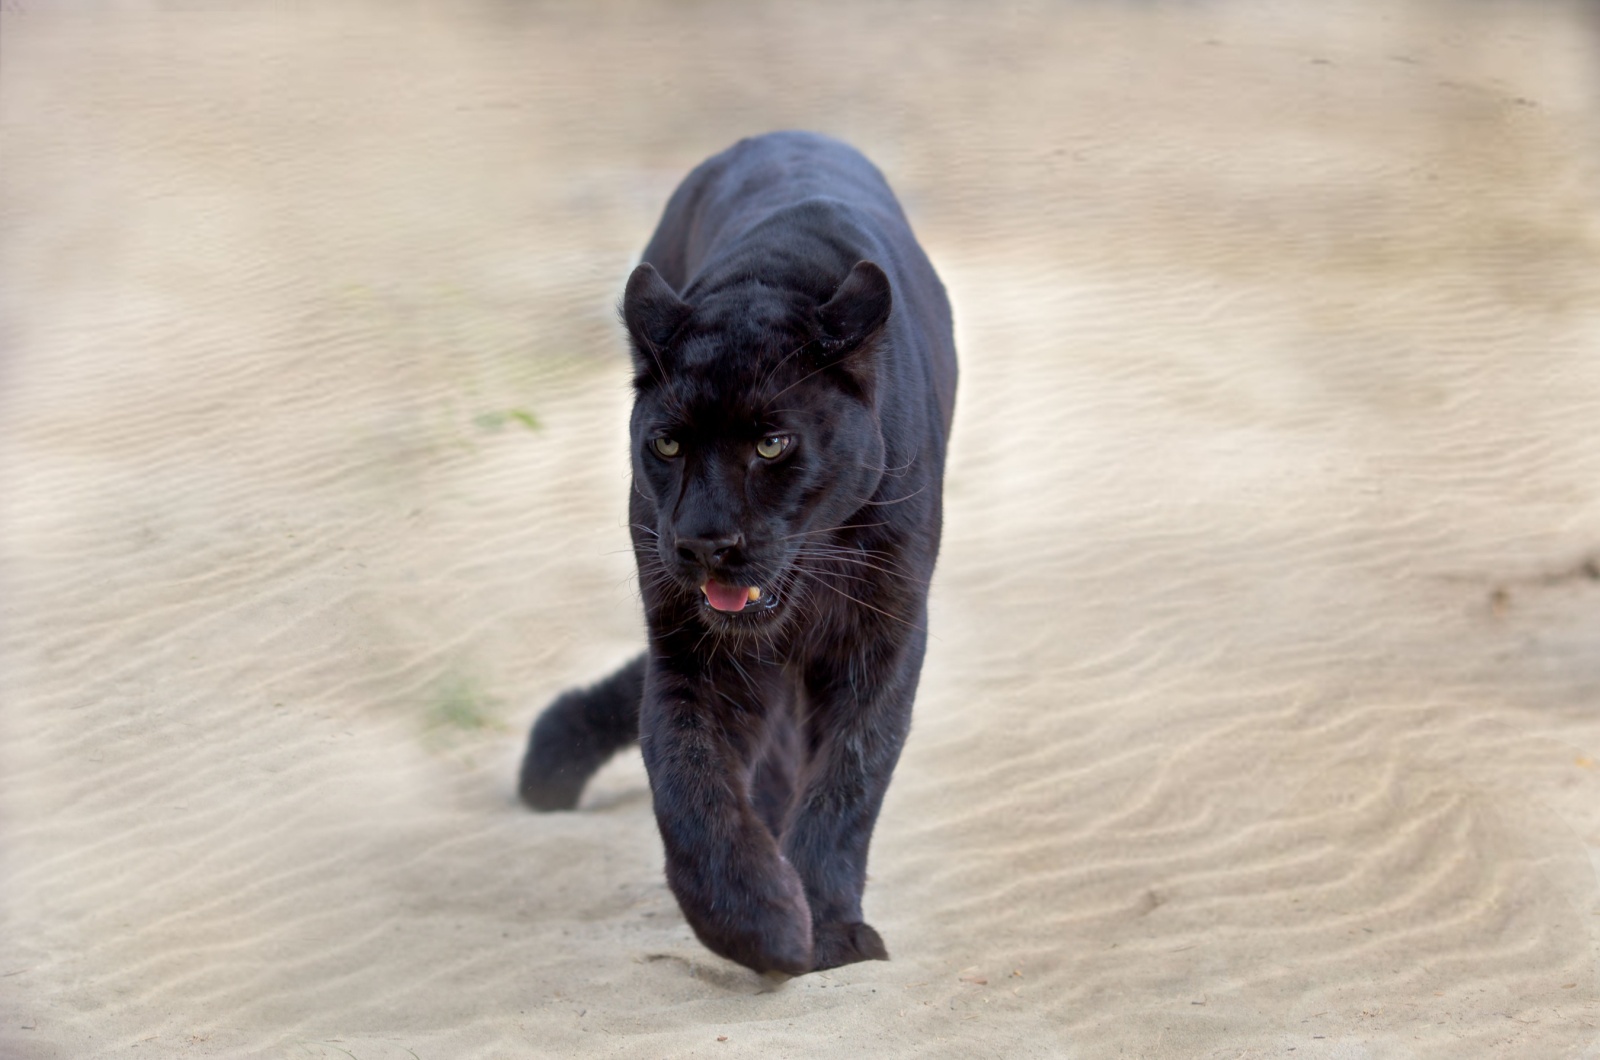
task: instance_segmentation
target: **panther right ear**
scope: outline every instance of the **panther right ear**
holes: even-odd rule
[[[626,285],[621,307],[624,323],[633,341],[636,364],[641,375],[647,373],[658,376],[666,370],[661,358],[661,352],[692,311],[692,307],[682,301],[651,264],[644,262],[635,268]]]

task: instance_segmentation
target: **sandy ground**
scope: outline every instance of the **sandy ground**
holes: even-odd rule
[[[0,619],[0,1056],[11,1059],[240,1056],[442,1060],[483,1057],[1598,1057],[1600,1034],[1600,17],[1562,2],[897,4],[267,5],[223,15],[199,5],[5,3],[0,11]],[[694,942],[667,891],[638,755],[609,765],[576,815],[534,816],[512,799],[526,724],[551,696],[634,653],[642,627],[624,531],[626,362],[612,306],[667,194],[691,164],[743,134],[786,125],[824,129],[866,148],[894,182],[952,294],[963,366],[931,645],[913,734],[878,828],[866,905],[895,959],[775,984],[713,957]]]

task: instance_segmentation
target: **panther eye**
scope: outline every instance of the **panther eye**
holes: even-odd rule
[[[790,445],[791,437],[787,435],[774,435],[762,439],[756,446],[756,453],[764,459],[771,460],[779,456]]]
[[[670,459],[678,455],[681,448],[680,443],[669,437],[663,436],[653,439],[651,444],[656,453],[661,457]]]

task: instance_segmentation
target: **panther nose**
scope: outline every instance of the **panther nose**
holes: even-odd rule
[[[700,564],[708,570],[716,568],[729,560],[733,553],[742,543],[742,535],[730,535],[715,537],[678,537],[675,542],[678,556],[687,562]]]

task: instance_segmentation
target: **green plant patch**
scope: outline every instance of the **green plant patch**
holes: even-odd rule
[[[435,688],[430,698],[427,715],[430,729],[467,732],[496,727],[498,723],[497,709],[500,701],[484,691],[475,679],[461,674],[451,674],[444,678]]]
[[[537,416],[527,409],[518,407],[502,410],[494,410],[477,414],[473,419],[473,424],[483,430],[499,431],[509,424],[516,424],[532,431],[540,430],[542,425]]]

